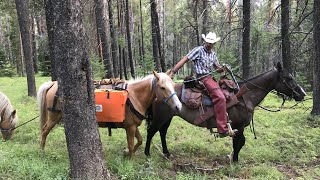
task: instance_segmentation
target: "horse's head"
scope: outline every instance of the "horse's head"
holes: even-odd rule
[[[171,78],[165,73],[158,73],[154,71],[153,72],[155,78],[153,80],[153,87],[155,90],[156,97],[157,101],[162,101],[166,103],[174,110],[180,112],[182,105],[174,89],[174,86],[175,84]]]
[[[4,141],[9,140],[13,135],[15,130],[12,128],[15,128],[18,117],[16,113],[16,110],[13,110],[10,114],[6,116],[5,113],[1,118],[0,127],[2,135]]]
[[[286,69],[282,67],[281,63],[277,63],[277,69],[279,73],[277,84],[276,83],[275,90],[278,92],[282,93],[291,98],[292,98],[297,101],[302,101],[306,95],[306,94],[302,87],[298,84],[290,73]]]

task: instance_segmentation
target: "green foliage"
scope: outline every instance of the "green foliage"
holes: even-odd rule
[[[49,55],[48,39],[45,37],[38,37],[37,39],[39,44],[38,51],[38,69],[39,73],[43,76],[50,76],[51,74],[51,63]]]
[[[12,67],[11,66],[6,58],[4,51],[1,48],[0,51],[0,77],[11,77],[17,74],[15,72],[14,70],[16,70]]]
[[[93,74],[93,79],[102,79],[106,73],[105,72],[103,64],[101,61],[100,57],[96,56],[95,54],[91,53],[90,57],[91,63]]]

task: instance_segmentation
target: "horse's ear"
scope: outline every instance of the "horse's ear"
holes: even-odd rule
[[[14,118],[16,114],[16,110],[15,110],[11,113],[11,117],[13,117]]]
[[[173,69],[169,69],[166,73],[172,80],[174,78],[174,74],[172,70]]]
[[[276,67],[279,72],[282,70],[282,66],[280,62],[278,62]]]
[[[153,71],[154,76],[157,78],[158,81],[160,79],[160,75],[155,71]]]

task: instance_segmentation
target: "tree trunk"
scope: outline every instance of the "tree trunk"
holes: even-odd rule
[[[63,99],[62,104],[62,110],[70,164],[70,179],[106,179],[110,177],[105,165],[102,151],[102,147],[95,116],[94,91],[92,77],[92,71],[87,48],[87,40],[83,23],[83,5],[81,0],[73,0],[67,1],[61,0],[51,1],[54,8],[53,14],[56,21],[55,25],[53,29],[55,39],[54,48],[55,63],[57,72],[59,76],[58,80],[59,84],[59,91]]]
[[[318,0],[314,0],[314,17],[313,15],[314,29],[313,35],[314,41],[314,50],[313,69],[313,107],[311,113],[313,115],[320,115],[320,1]]]
[[[292,72],[292,67],[291,62],[290,51],[289,26],[290,7],[289,0],[281,0],[281,30],[282,48],[282,53],[283,65],[291,74]]]
[[[114,76],[113,74],[112,61],[110,57],[107,38],[106,25],[104,17],[105,17],[104,11],[104,7],[103,0],[95,0],[96,5],[95,7],[96,23],[100,39],[101,43],[102,51],[103,62],[106,72],[105,78],[110,78]]]
[[[31,22],[32,32],[32,50],[33,48],[32,55],[33,61],[34,73],[38,73],[38,69],[37,67],[38,61],[37,50],[36,46],[37,48],[36,41],[36,34],[35,36],[36,32],[34,24],[35,24],[34,14],[33,16],[34,12],[32,12],[31,16],[31,20],[32,24]]]
[[[143,26],[143,22],[142,9],[142,5],[141,0],[139,1],[140,5],[139,7],[140,9],[140,24],[141,40],[141,60],[144,64],[144,72],[148,71],[147,70],[145,66],[146,63],[144,59],[145,52],[144,47],[144,37]]]
[[[23,48],[23,52],[25,60],[25,65],[27,77],[28,91],[28,96],[31,96],[36,97],[36,90],[35,77],[33,64],[32,55],[31,35],[30,32],[29,13],[26,1],[22,0],[15,0],[17,13],[19,24],[21,35],[22,44]]]
[[[205,0],[201,1],[203,2],[202,7],[203,12],[201,13],[203,13],[202,18],[202,34],[207,34],[207,28],[208,24],[207,26],[208,14],[208,9],[207,11],[208,2]]]
[[[242,64],[243,78],[247,79],[248,78],[250,77],[250,0],[243,2],[243,32],[242,37],[243,35],[242,50]]]
[[[129,7],[128,0],[124,1],[126,2],[126,8],[125,12],[126,18],[126,26],[127,38],[128,54],[130,66],[131,73],[131,77],[134,78],[135,78],[135,69],[132,56],[132,52],[131,39],[129,23],[130,23],[129,14]]]
[[[52,81],[56,81],[58,77],[55,66],[54,51],[53,52],[55,40],[53,30],[55,22],[53,11],[54,13],[54,7],[51,0],[45,0],[45,7],[46,21],[48,37],[49,54],[49,58],[51,63],[51,79]]]
[[[117,78],[119,77],[119,66],[118,64],[119,60],[117,48],[117,36],[115,32],[114,22],[113,17],[113,8],[112,6],[113,2],[112,0],[108,0],[108,4],[109,18],[110,36],[111,42],[111,52],[112,56],[113,68],[114,77]]]
[[[121,0],[117,0],[117,7],[118,15],[118,19],[117,23],[119,31],[118,32],[118,37],[123,37],[123,26],[122,21],[123,17],[122,12],[123,12],[123,8],[122,4],[123,5]],[[118,43],[118,47],[119,61],[119,69],[120,79],[123,79],[123,74],[124,68],[123,70],[122,55],[122,46],[121,44],[123,43]]]
[[[156,21],[158,20],[157,15],[156,8],[156,4],[155,0],[150,0],[150,4],[151,8],[150,13],[151,11],[151,24],[152,38],[152,42],[153,56],[155,64],[155,68],[159,73],[161,70],[161,66],[159,56],[159,49],[161,49],[157,46],[159,45],[157,35],[157,25]]]

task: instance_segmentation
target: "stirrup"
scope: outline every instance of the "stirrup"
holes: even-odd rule
[[[234,137],[238,131],[237,129],[232,129],[231,125],[229,124],[231,123],[227,123],[228,130],[228,134],[229,136]]]

